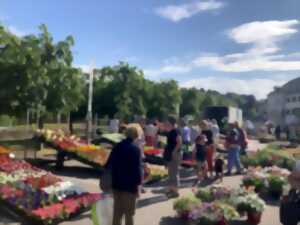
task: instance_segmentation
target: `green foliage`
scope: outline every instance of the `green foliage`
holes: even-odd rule
[[[282,151],[275,150],[266,148],[257,152],[255,155],[248,156],[244,156],[241,158],[242,162],[245,167],[253,166],[257,166],[266,167],[276,166],[290,170],[294,168],[295,163],[295,159],[286,153]]]
[[[15,125],[17,121],[16,120],[14,117],[11,117],[7,115],[0,115],[0,126],[7,127]]]
[[[288,184],[287,183],[287,180],[281,177],[277,176],[270,176],[268,180],[269,184],[269,192],[272,194],[277,194],[279,196],[282,194],[284,185]]]
[[[131,119],[135,115],[146,115],[151,118],[155,117],[159,117],[161,118],[173,113],[177,114],[177,113],[181,99],[179,87],[175,81],[171,80],[158,83],[146,80],[144,77],[143,72],[132,66],[126,63],[122,62],[117,65],[112,67],[105,67],[95,72],[99,75],[99,79],[95,81],[94,102],[94,109],[97,114],[103,116],[107,115],[110,117],[117,116],[123,119]]]
[[[40,35],[28,35],[24,37],[18,37],[7,31],[4,27],[0,25],[0,84],[1,88],[0,95],[1,109],[2,113],[17,114],[24,114],[25,109],[30,109],[38,111],[42,114],[49,112],[68,112],[77,109],[79,103],[83,100],[82,96],[83,84],[80,71],[71,67],[73,59],[71,48],[74,44],[74,39],[70,36],[64,40],[54,43],[53,39],[46,26],[47,25],[40,25]]]
[[[249,179],[244,179],[243,181],[243,185],[247,187],[251,187],[252,186],[254,187],[256,192],[259,193],[265,190],[266,190],[266,185],[264,184],[264,180],[259,178],[247,178]]]
[[[55,42],[46,25],[39,26],[40,31],[39,35],[30,35],[19,37],[7,31],[4,26],[0,24],[0,113],[11,115],[24,115],[27,108],[35,112],[39,112],[42,116],[48,113],[66,113],[76,111],[72,115],[83,117],[86,113],[86,100],[87,90],[84,79],[84,74],[79,70],[72,67],[73,58],[72,49],[75,41],[70,35],[63,40]],[[150,81],[144,78],[143,72],[137,68],[121,61],[119,64],[95,70],[96,75],[93,100],[94,113],[102,117],[107,116],[111,117],[116,116],[126,120],[131,119],[135,115],[145,115],[150,118],[164,118],[171,114],[184,116],[189,115],[198,117],[205,107],[218,105],[223,106],[237,106],[243,109],[246,117],[253,118],[257,115],[257,102],[253,96],[244,96],[233,94],[223,95],[215,91],[192,89],[180,89],[176,81],[172,80],[157,82]]]
[[[183,215],[188,213],[197,205],[201,203],[201,201],[192,195],[190,196],[182,197],[176,200],[174,203],[173,207],[176,212],[180,215]]]
[[[212,194],[211,190],[208,188],[201,188],[197,191],[196,196],[197,198],[204,202],[213,202],[215,200],[213,195]]]

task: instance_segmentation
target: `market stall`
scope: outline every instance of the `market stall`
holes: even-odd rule
[[[81,139],[73,135],[66,135],[63,131],[43,130],[39,130],[36,134],[37,140],[46,145],[56,150],[57,152],[57,161],[56,166],[58,169],[62,169],[65,158],[74,159],[82,163],[90,166],[96,169],[102,170],[106,163],[109,157],[111,150],[101,146],[100,145],[88,144]],[[165,177],[167,173],[165,168],[161,166],[157,166],[146,164],[145,167],[145,175],[147,175],[146,180],[151,183],[155,181],[159,181]],[[153,164],[163,165],[162,151],[160,150],[145,148],[145,161],[149,163],[155,163]],[[152,159],[152,161],[147,159]]]
[[[35,167],[25,161],[12,159],[8,153],[3,152],[1,146],[0,157],[0,206],[1,210],[17,217],[16,219],[31,224],[43,225],[46,224],[57,224],[63,221],[68,220],[79,215],[84,212],[90,210],[90,207],[97,201],[101,199],[101,195],[89,193],[85,191],[71,182],[62,180],[62,179],[48,172]]]

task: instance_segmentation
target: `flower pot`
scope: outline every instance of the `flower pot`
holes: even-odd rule
[[[261,220],[262,214],[261,212],[248,212],[248,217],[247,222],[252,225],[256,225],[260,224]]]
[[[215,224],[216,225],[228,225],[228,222],[224,219],[220,221]]]
[[[184,211],[186,212],[182,212],[178,215],[180,219],[184,220],[188,220],[189,218],[190,212],[188,211]]]
[[[246,211],[242,210],[238,210],[238,212],[240,216],[240,217],[244,217],[246,215]]]

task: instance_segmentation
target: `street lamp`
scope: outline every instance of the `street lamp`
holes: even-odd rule
[[[90,145],[90,143],[92,138],[93,128],[93,123],[92,108],[93,90],[94,72],[94,68],[92,65],[91,68],[89,75],[89,82],[88,99],[87,116],[87,140]]]

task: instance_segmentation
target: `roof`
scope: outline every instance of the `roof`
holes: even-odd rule
[[[300,93],[300,77],[297,78],[292,80],[285,84],[281,89],[282,92],[286,94],[295,94]]]

